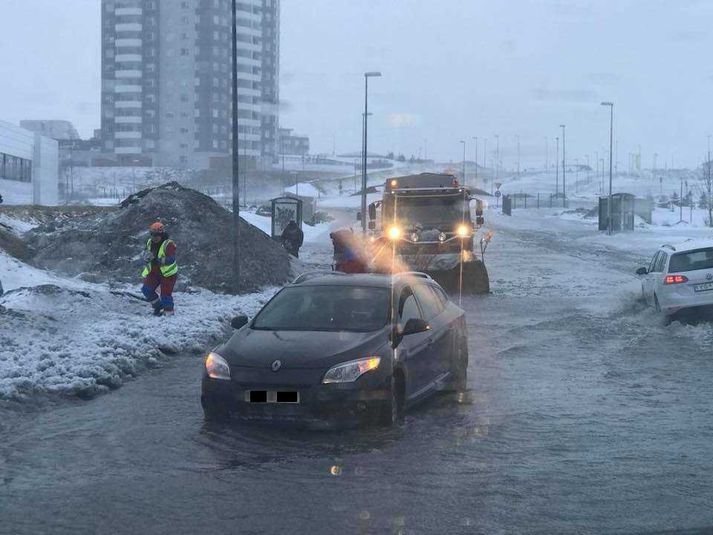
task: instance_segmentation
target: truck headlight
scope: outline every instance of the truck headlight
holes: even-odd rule
[[[399,227],[394,225],[394,226],[389,227],[387,231],[387,235],[389,239],[394,241],[400,239],[402,233],[400,228]]]
[[[410,234],[411,241],[416,242],[419,240],[419,234],[418,232],[414,232]]]
[[[468,225],[464,224],[461,224],[457,226],[456,231],[457,236],[461,238],[466,238],[470,236],[471,230]]]
[[[207,375],[212,379],[225,380],[230,380],[230,369],[226,360],[222,356],[212,351],[205,359],[205,367]]]
[[[447,238],[447,236],[444,232],[440,232],[438,236],[439,241],[441,242],[445,242]]]
[[[337,383],[342,383],[353,382],[366,373],[379,367],[380,361],[380,357],[368,357],[366,358],[351,361],[337,365],[328,370],[323,379],[322,384]]]

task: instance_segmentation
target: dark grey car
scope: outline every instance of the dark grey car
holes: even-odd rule
[[[232,325],[239,329],[226,343],[214,349],[206,358],[201,401],[207,420],[222,420],[235,416],[249,419],[303,422],[312,426],[329,428],[356,425],[375,421],[390,425],[399,419],[407,408],[439,390],[461,390],[465,388],[468,362],[467,336],[464,311],[451,302],[441,287],[426,275],[413,273],[392,276],[371,274],[352,275],[325,273],[301,277],[277,293],[249,323],[245,316],[236,318]]]

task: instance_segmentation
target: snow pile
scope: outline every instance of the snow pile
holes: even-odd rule
[[[104,285],[65,280],[37,270],[0,253],[0,271],[7,291],[0,301],[0,399],[21,399],[40,394],[74,394],[86,397],[117,387],[146,368],[158,366],[166,356],[178,353],[200,354],[210,349],[211,341],[225,333],[230,318],[237,314],[253,315],[273,293],[274,289],[243,296],[225,296],[206,291],[176,294],[177,312],[173,317],[158,318],[150,315],[148,306],[124,292],[113,290]],[[31,287],[19,286],[30,282],[37,285]]]
[[[171,236],[177,243],[181,286],[192,285],[219,292],[232,291],[233,225],[232,214],[207,196],[173,182],[156,188],[145,190],[127,198],[118,209],[98,211],[90,216],[75,218],[60,228],[41,226],[28,232],[28,243],[36,252],[32,262],[38,267],[55,269],[65,274],[95,281],[137,283],[143,266],[142,256],[148,236],[147,229],[150,223],[159,220],[165,224]],[[288,254],[264,233],[242,220],[241,229],[241,291],[253,291],[265,286],[277,285],[286,282],[292,273]]]

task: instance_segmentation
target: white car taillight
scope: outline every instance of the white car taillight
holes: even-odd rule
[[[667,275],[664,280],[664,284],[667,285],[679,284],[688,282],[688,278],[682,275]]]

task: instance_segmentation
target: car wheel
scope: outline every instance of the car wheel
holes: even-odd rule
[[[402,376],[392,375],[391,379],[390,398],[386,405],[382,414],[381,423],[386,426],[393,426],[403,419],[404,405],[404,388]]]
[[[452,379],[450,382],[449,389],[454,392],[464,392],[467,388],[467,378],[469,359],[467,341],[463,340],[458,345],[457,353],[454,360],[453,367],[451,371]]]
[[[661,313],[662,311],[657,297],[654,293],[654,299],[655,309],[657,313]]]

